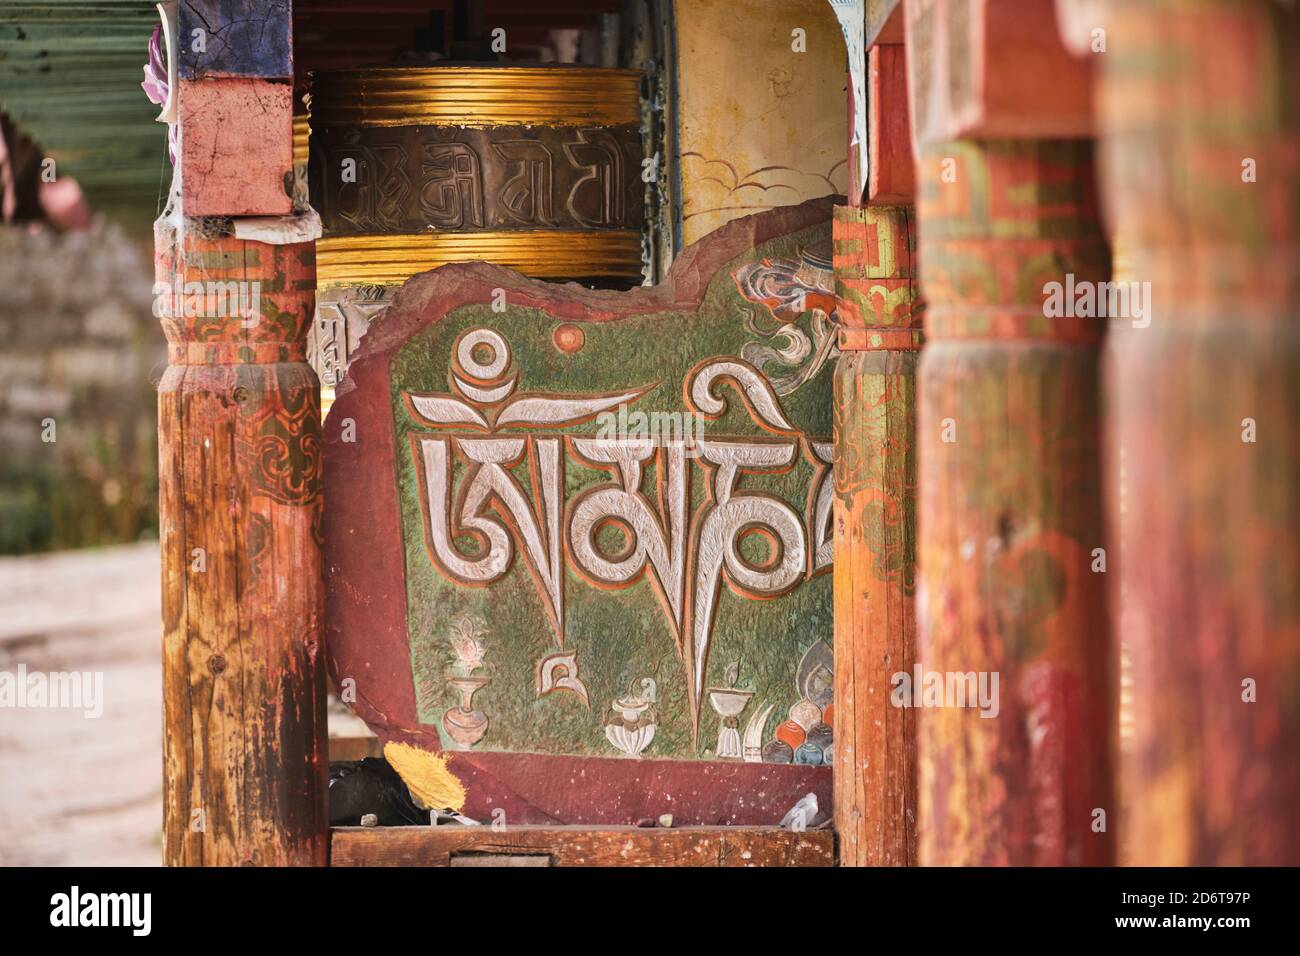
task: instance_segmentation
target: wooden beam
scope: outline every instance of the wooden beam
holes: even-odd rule
[[[864,19],[864,43],[867,48],[877,44],[900,44],[904,42],[904,32],[901,0],[865,0]]]
[[[775,827],[743,828],[714,827],[682,828],[601,828],[513,826],[498,831],[487,825],[478,827],[448,825],[435,827],[336,828],[331,831],[331,866],[367,866],[548,865],[552,866],[825,867],[834,864],[834,835],[828,830],[798,832]]]
[[[885,205],[909,204],[915,201],[915,159],[907,108],[905,46],[900,43],[873,46],[868,53],[868,102],[873,105],[868,122],[869,152],[868,198],[870,202]]]
[[[902,6],[899,0],[867,0],[863,11],[864,91],[865,103],[857,103],[851,68],[846,89],[850,138],[847,161],[848,173],[847,197],[849,206],[856,207],[868,201],[884,204],[911,203],[914,198],[914,157],[912,148],[906,88],[907,80]],[[866,133],[863,143],[855,141],[859,113],[864,117]],[[861,152],[868,149],[867,182],[862,182]]]
[[[177,96],[179,134],[178,178],[181,210],[184,216],[255,216],[286,215],[291,212],[293,175],[292,150],[293,78],[292,3],[265,4],[259,0],[187,0],[179,6],[177,35],[166,56],[175,58],[179,74]]]
[[[1109,517],[1119,531],[1116,625],[1128,658],[1129,734],[1122,741],[1125,863],[1155,866],[1300,866],[1300,537],[1300,181],[1300,13],[1293,6],[1259,1],[1147,2],[1112,5],[1101,95],[1109,209],[1131,261],[1129,279],[1146,284],[1145,313],[1113,322],[1107,398],[1113,421],[1111,456],[1124,477],[1109,489]]]
[[[179,42],[178,69],[181,78],[192,80],[204,77],[293,78],[292,0],[270,3],[259,0],[185,0],[178,9]]]
[[[292,87],[288,82],[238,78],[179,80],[180,166],[181,208],[186,217],[289,215],[292,205]]]
[[[904,6],[911,88],[911,122],[918,143],[972,138],[1076,137],[1092,134],[1091,62],[1069,54],[1058,32],[1054,0],[909,0]]]
[[[1097,549],[1103,548],[1097,354],[1105,321],[1073,311],[1074,288],[1107,281],[1111,267],[1096,200],[1092,143],[1085,137],[1092,126],[1089,71],[1059,43],[1052,0],[911,0],[905,7],[912,116],[919,149],[917,209],[927,342],[918,373],[919,494],[917,669],[907,687],[918,725],[919,857],[923,865],[1103,865],[1113,860],[1115,810],[1110,766],[1112,657],[1107,630],[1105,576],[1096,570]],[[1071,299],[1069,312],[1048,305],[1053,282]]]

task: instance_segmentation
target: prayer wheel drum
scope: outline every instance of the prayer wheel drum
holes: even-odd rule
[[[450,262],[484,260],[509,266],[533,277],[615,282],[639,282],[642,272],[641,233],[644,220],[639,71],[555,65],[524,67],[441,66],[422,68],[387,68],[321,72],[312,78],[311,201],[323,219],[323,238],[318,244],[318,281],[322,287],[399,284],[413,274]]]
[[[553,64],[542,66],[443,66],[322,71],[313,75],[309,178],[311,202],[322,218],[323,235],[317,244],[318,314],[308,352],[325,386],[337,384],[370,318],[384,308],[393,290],[414,274],[449,263],[482,260],[510,267],[532,277],[620,287],[639,284],[642,277],[642,230],[645,217],[639,71]]]

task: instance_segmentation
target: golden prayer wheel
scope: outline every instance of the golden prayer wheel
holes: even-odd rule
[[[399,284],[416,273],[451,262],[486,260],[511,267],[531,276],[619,284],[639,282],[642,274],[642,228],[644,221],[639,71],[566,65],[537,66],[443,66],[322,71],[313,76],[309,182],[312,204],[322,217],[323,237],[317,244],[317,279],[321,289]]]
[[[308,162],[310,127],[308,114],[294,114],[292,122],[292,150],[294,167],[306,166]]]
[[[292,142],[293,196],[295,209],[305,205],[309,202],[309,191],[307,187],[307,176],[309,153],[309,139],[310,133],[309,118],[308,114],[294,114],[292,122]]]

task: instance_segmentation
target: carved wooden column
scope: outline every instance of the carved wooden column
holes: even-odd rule
[[[1126,814],[1122,829],[1126,863],[1163,866],[1300,865],[1300,512],[1300,105],[1300,14],[1271,2],[1148,2],[1114,5],[1101,97],[1109,208],[1132,253],[1132,279],[1149,284],[1148,314],[1139,321],[1115,323],[1108,375],[1114,451],[1124,450],[1127,508],[1120,509],[1120,488],[1110,488],[1109,512],[1124,541],[1122,633],[1131,657],[1133,733],[1122,767]]]
[[[836,208],[833,232],[840,357],[834,381],[835,467],[835,679],[836,737],[834,810],[840,865],[907,865],[916,863],[916,752],[914,711],[892,705],[892,675],[912,668],[915,646],[914,608],[916,517],[915,373],[922,336],[916,277],[913,160],[907,117],[906,78],[902,43],[875,43],[868,52],[866,86],[869,106],[867,205]],[[884,4],[873,6],[868,41],[903,37],[897,16],[889,26]]]
[[[914,588],[916,523],[915,375],[921,339],[914,266],[914,219],[910,206],[837,207],[834,222],[836,280],[842,354],[835,374],[835,524],[836,732],[835,811],[841,865],[908,865],[916,862],[916,777],[914,712],[891,703],[892,674],[911,669],[915,648]]]
[[[321,428],[318,381],[305,360],[305,341],[314,310],[313,216],[292,216],[291,90],[292,86],[291,4],[258,6],[221,0],[186,0],[170,32],[183,41],[167,55],[178,73],[161,117],[179,126],[175,176],[168,211],[155,223],[155,293],[171,362],[159,388],[160,530],[163,570],[164,862],[173,865],[324,865],[328,855],[327,769],[320,534]]]
[[[925,865],[1074,865],[1112,862],[1113,829],[1094,832],[1097,809],[1111,815],[1109,654],[1103,574],[1093,572],[1094,550],[1102,546],[1098,408],[1098,319],[1054,316],[1045,305],[1050,283],[1094,283],[1108,278],[1110,256],[1098,219],[1087,125],[1086,79],[1058,47],[1050,90],[1018,86],[1006,54],[1028,30],[1040,52],[1056,35],[1050,2],[940,1],[907,5],[913,107],[920,144],[917,205],[927,342],[918,373],[919,513],[917,670],[911,687],[918,710],[920,862]]]
[[[159,389],[161,547],[163,554],[165,765],[164,858],[171,865],[323,865],[327,854],[325,689],[321,636],[322,571],[319,548],[321,443],[318,381],[305,360],[305,341],[315,302],[313,244],[275,245],[224,238],[201,238],[197,219],[176,227],[162,219],[156,229],[156,278],[170,362]]]

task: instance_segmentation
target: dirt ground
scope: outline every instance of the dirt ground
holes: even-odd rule
[[[20,663],[30,672],[103,672],[103,713],[90,719],[79,710],[0,707],[0,865],[153,866],[161,863],[162,755],[160,568],[157,542],[22,558],[0,558],[0,672],[16,673]],[[329,717],[332,755],[344,760],[377,753],[372,733],[332,696]]]
[[[79,710],[0,708],[0,865],[159,865],[161,852],[161,673],[159,556],[156,542],[138,545],[20,558],[0,558],[0,670],[15,673],[20,662],[30,671],[103,671],[102,716],[90,719]]]

